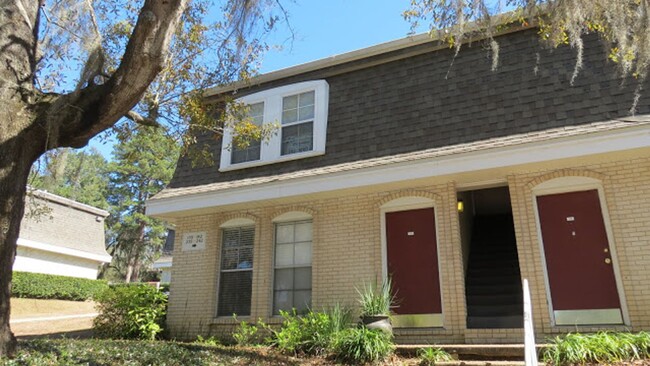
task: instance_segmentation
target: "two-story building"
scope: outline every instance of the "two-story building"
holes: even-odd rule
[[[318,309],[338,303],[357,306],[357,288],[391,275],[399,302],[393,321],[398,342],[510,342],[522,340],[522,278],[530,281],[535,329],[539,339],[561,332],[650,328],[650,101],[647,83],[635,116],[629,116],[637,81],[620,79],[596,36],[585,39],[584,64],[573,86],[570,82],[575,63],[575,51],[567,47],[544,49],[535,29],[519,29],[499,36],[500,54],[498,70],[492,72],[490,54],[479,42],[464,47],[452,63],[454,50],[426,35],[411,37],[258,76],[248,85],[234,85],[211,90],[208,101],[216,103],[229,94],[248,105],[250,117],[256,124],[276,123],[280,126],[274,136],[243,148],[232,147],[230,131],[220,140],[208,135],[198,136],[199,144],[210,146],[215,164],[197,167],[187,157],[181,158],[171,184],[148,202],[148,214],[173,222],[177,230],[168,320],[172,335],[182,338],[228,333],[234,325],[232,313],[243,319],[277,322],[280,309]]]
[[[109,214],[107,211],[41,190],[30,190],[26,199],[26,207],[25,214],[21,222],[20,235],[17,241],[17,251],[12,270],[94,279],[98,278],[99,268],[104,264],[111,262],[111,256],[106,252],[104,223]]]

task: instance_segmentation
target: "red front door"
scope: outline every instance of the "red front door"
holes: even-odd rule
[[[398,306],[394,311],[397,315],[408,314],[441,314],[440,285],[438,267],[438,259],[436,245],[435,217],[433,208],[412,210],[386,213],[387,261],[388,274],[392,277],[393,288],[398,300]]]
[[[537,201],[545,256],[553,309],[556,313],[556,318],[561,317],[561,311],[573,311],[572,314],[578,314],[582,311],[601,312],[605,310],[618,314],[618,320],[612,320],[611,315],[600,321],[592,316],[590,320],[586,320],[582,323],[620,323],[620,304],[608,240],[597,190],[584,191],[538,196]],[[580,324],[579,317],[574,315],[574,321]]]

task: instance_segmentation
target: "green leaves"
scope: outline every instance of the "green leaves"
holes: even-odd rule
[[[319,355],[331,352],[338,337],[339,333],[348,328],[351,324],[351,313],[348,309],[337,304],[329,310],[322,312],[318,312],[310,311],[306,314],[302,316],[297,315],[295,308],[291,313],[284,311],[280,311],[283,321],[281,329],[277,331],[272,331],[271,343],[284,352],[296,354],[302,353],[315,355]]]
[[[403,13],[404,18],[411,23],[412,31],[416,30],[422,21],[429,27],[431,35],[453,46],[457,55],[463,44],[470,42],[478,36],[484,38],[492,51],[493,67],[498,65],[498,48],[494,37],[509,28],[528,27],[530,22],[538,27],[540,38],[553,47],[568,45],[576,49],[576,59],[571,82],[573,83],[583,65],[583,37],[591,33],[597,33],[606,45],[610,58],[616,62],[620,77],[636,77],[637,87],[630,112],[634,113],[650,67],[650,29],[648,25],[650,10],[650,2],[635,0],[584,0],[562,1],[534,0],[511,0],[506,2],[486,0],[471,1],[463,0],[412,0],[410,8]]]
[[[97,208],[108,209],[108,204],[106,197],[108,192],[107,161],[97,150],[77,151],[70,149],[59,149],[46,153],[42,159],[35,163],[30,174],[29,184],[34,188],[44,190]]]
[[[236,343],[241,346],[249,346],[254,345],[259,343],[259,338],[258,334],[259,330],[258,326],[249,323],[245,321],[241,321],[238,326],[232,334],[233,338],[234,338]],[[237,320],[236,316],[234,313],[233,317],[236,322]]]
[[[451,355],[441,348],[428,347],[418,350],[418,356],[420,359],[420,365],[427,366],[434,365],[440,362],[448,362],[453,361],[453,357]]]
[[[107,239],[109,250],[113,256],[112,264],[122,278],[130,275],[129,281],[138,278],[139,265],[151,263],[156,259],[167,233],[167,226],[160,220],[145,215],[145,202],[165,187],[172,177],[179,154],[179,147],[174,139],[167,135],[165,129],[140,126],[134,126],[114,148],[113,161],[108,164],[109,180],[109,190],[108,201],[111,205],[111,214],[107,219],[108,226]]]
[[[100,314],[93,322],[93,327],[97,336],[108,338],[153,340],[163,329],[163,323],[166,312],[167,297],[154,287],[142,284],[136,285],[120,285],[111,287],[97,294],[94,299],[98,304],[97,308]]]
[[[359,302],[361,306],[361,315],[364,316],[385,315],[389,315],[391,309],[395,304],[396,300],[395,296],[392,292],[392,282],[390,278],[386,278],[379,286],[377,283],[371,284],[365,284],[362,290],[356,289],[360,297]]]
[[[108,288],[106,281],[45,274],[14,271],[12,282],[12,295],[21,298],[50,299],[66,300],[83,301],[91,299],[96,294]]]
[[[549,342],[551,346],[545,349],[542,358],[545,362],[556,365],[583,364],[587,363],[608,364],[618,362],[628,362],[650,358],[650,334],[646,332],[632,333],[599,332],[594,334],[571,333],[556,337]]]
[[[391,336],[380,330],[369,329],[365,327],[347,329],[337,334],[334,346],[334,353],[337,359],[343,361],[353,363],[367,363],[380,361],[387,357],[393,350],[393,345]]]

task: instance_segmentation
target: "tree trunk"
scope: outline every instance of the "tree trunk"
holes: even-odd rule
[[[129,283],[138,281],[141,265],[140,260],[141,262],[142,252],[146,246],[144,240],[145,242],[145,235],[146,223],[140,220],[138,228],[138,238],[136,242],[129,252],[129,256],[127,259],[128,266],[127,267],[127,272],[125,278],[125,282]]]
[[[133,271],[133,267],[131,261],[130,263],[130,259],[127,263],[127,268],[125,276],[125,283],[130,283],[131,281],[130,279]]]
[[[38,155],[35,151],[31,151],[25,148],[33,145],[27,144],[23,141],[16,141],[10,141],[0,141],[0,355],[13,356],[16,345],[16,340],[9,327],[12,268],[16,253],[16,243],[19,235],[20,223],[24,214],[25,204],[24,200],[27,182],[31,166]]]
[[[86,87],[67,94],[44,94],[34,87],[38,55],[37,51],[41,0],[0,0],[0,356],[12,356],[15,352],[16,342],[9,325],[12,269],[20,225],[24,212],[24,198],[30,169],[34,161],[49,149],[61,147],[84,147],[92,137],[113,126],[123,116],[131,110],[163,67],[170,42],[178,21],[186,6],[187,0],[147,0],[143,3],[137,22],[115,73],[102,86],[89,83]]]

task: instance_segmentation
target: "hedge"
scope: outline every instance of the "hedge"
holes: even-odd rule
[[[14,271],[12,283],[12,296],[22,298],[51,299],[68,300],[83,301],[91,299],[95,294],[109,287],[106,281],[55,275],[36,273]]]

